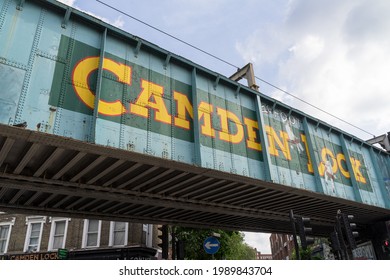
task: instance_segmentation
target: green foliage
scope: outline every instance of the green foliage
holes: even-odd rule
[[[256,258],[256,254],[254,249],[244,243],[244,235],[237,231],[232,231],[196,229],[183,227],[175,227],[176,237],[183,241],[185,245],[185,259],[192,260],[224,259],[229,260],[252,260]],[[203,241],[213,233],[217,233],[222,236],[218,238],[221,246],[219,250],[216,254],[212,255],[206,253],[203,248]]]
[[[313,255],[313,247],[308,247],[305,251],[304,249],[300,247],[299,249],[299,253],[301,258],[301,260],[321,260],[323,259],[321,256],[317,255]],[[295,249],[292,254],[292,260],[297,260]]]
[[[304,250],[304,249],[300,247],[299,249],[299,253],[301,260],[311,260],[312,248],[310,247]],[[294,250],[292,254],[292,258],[293,260],[297,260],[296,251]]]
[[[320,260],[324,259],[322,256],[318,255],[315,251],[316,246],[323,244],[321,243],[329,244],[329,241],[325,238],[315,238],[314,244],[310,246],[305,250],[301,247],[299,247],[299,252],[301,260]],[[293,260],[297,260],[295,249],[294,249],[292,253],[291,259]]]

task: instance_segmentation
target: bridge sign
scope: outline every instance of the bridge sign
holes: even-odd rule
[[[215,237],[209,237],[204,240],[203,247],[206,253],[210,254],[214,254],[217,253],[220,247],[220,243],[218,239]]]

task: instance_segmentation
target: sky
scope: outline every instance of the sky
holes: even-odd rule
[[[133,19],[129,15],[140,20],[238,67],[243,67],[249,62],[253,63],[256,76],[267,82],[257,81],[261,92],[305,113],[328,123],[364,140],[390,132],[390,81],[389,77],[390,71],[390,1],[386,0],[271,0],[142,0],[63,0],[62,2],[95,16],[132,34],[142,38],[185,58],[228,77],[236,71],[235,67],[211,57]],[[264,253],[270,253],[269,234],[245,233],[246,243]],[[100,2],[105,3],[117,9],[112,9]],[[268,83],[276,86],[284,91],[268,85]]]

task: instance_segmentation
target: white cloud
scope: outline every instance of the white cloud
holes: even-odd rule
[[[113,21],[112,25],[113,25],[119,28],[123,28],[123,27],[125,23],[122,17],[120,16],[118,17]]]
[[[123,28],[125,23],[125,22],[120,14],[117,18],[116,18],[113,20],[109,20],[108,18],[97,15],[97,14],[87,10],[81,8],[76,5],[76,0],[58,0],[58,1],[63,3],[74,8],[92,16],[99,19],[100,20],[119,28]]]
[[[205,22],[199,21],[199,18],[203,18],[207,16],[209,20],[220,18],[213,16],[220,9],[222,5],[226,5],[226,0],[188,0],[184,1],[180,0],[170,0],[168,5],[176,8],[167,13],[165,13],[162,17],[167,27],[171,26],[177,28],[191,28],[198,29],[209,24],[209,22]]]
[[[312,62],[315,59],[320,55],[324,48],[324,41],[321,37],[314,35],[307,35],[299,42],[298,42],[289,49],[289,51],[294,53],[293,56],[294,56],[298,59],[303,60],[308,62]]]
[[[388,117],[389,106],[386,101],[390,92],[390,83],[388,83],[388,73],[390,73],[390,56],[388,51],[390,44],[390,19],[386,15],[390,13],[390,1],[378,1],[379,5],[375,5],[370,1],[309,1],[298,0],[290,2],[286,9],[286,20],[281,23],[273,23],[270,29],[275,32],[259,32],[262,28],[256,31],[243,43],[237,45],[237,49],[241,52],[244,59],[255,62],[255,72],[262,73],[273,65],[275,75],[272,82],[287,89],[291,93],[341,118],[377,135],[382,134],[390,129],[390,121]],[[338,126],[364,139],[370,138],[370,136],[333,119],[297,101],[292,102],[283,94],[279,93],[277,97],[290,105]]]
[[[271,253],[270,242],[269,237],[270,239],[270,234],[266,233],[245,232],[244,232],[244,237],[245,243],[246,243],[250,246],[257,249],[257,251],[259,251],[264,254],[269,254]]]
[[[61,2],[69,6],[74,6],[76,1],[77,0],[58,0],[56,1]]]

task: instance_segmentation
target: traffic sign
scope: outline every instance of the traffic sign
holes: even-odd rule
[[[208,237],[204,240],[203,247],[206,253],[210,254],[214,254],[217,253],[220,247],[220,243],[218,239],[214,237]]]
[[[62,260],[67,259],[68,259],[69,253],[69,251],[67,249],[59,248],[57,254],[58,252],[58,259]]]

